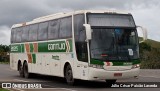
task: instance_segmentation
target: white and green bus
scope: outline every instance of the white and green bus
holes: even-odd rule
[[[139,42],[137,30],[137,27],[131,14],[129,13],[119,11],[97,10],[83,10],[67,13],[60,13],[37,18],[32,21],[13,25],[11,31],[10,65],[11,69],[19,71],[20,76],[27,78],[33,73],[40,74],[62,77],[64,77],[69,85],[75,83],[75,79],[88,80],[104,80],[108,83],[114,83],[118,79],[137,77],[139,74],[140,69],[139,50]],[[147,37],[145,31],[143,31],[144,37],[144,41]]]

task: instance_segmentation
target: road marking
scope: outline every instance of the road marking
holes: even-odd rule
[[[12,80],[23,82],[30,82],[28,81],[18,79],[14,79]]]
[[[160,80],[160,77],[150,76],[145,76],[139,75],[140,77],[144,77],[155,78],[159,78]]]

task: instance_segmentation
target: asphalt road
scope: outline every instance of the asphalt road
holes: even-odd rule
[[[44,86],[48,88],[36,89],[11,89],[9,90],[16,91],[49,91],[129,91],[160,91],[160,88],[107,88],[105,84],[106,83],[102,81],[98,82],[82,81],[78,81],[76,85],[74,86],[70,86],[66,84],[63,78],[55,77],[52,76],[36,75],[34,77],[27,79],[20,77],[18,72],[10,69],[9,65],[4,64],[0,64],[0,82],[33,82],[40,82]],[[142,70],[140,74],[139,78],[135,79],[136,78],[128,79],[119,80],[118,79],[117,84],[120,84],[126,82],[159,82],[160,85],[160,74],[158,74],[158,75],[151,72],[151,74],[146,74],[146,70],[144,71]],[[147,71],[149,71],[148,69]]]

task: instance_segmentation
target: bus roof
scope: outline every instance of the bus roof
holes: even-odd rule
[[[124,11],[110,10],[78,10],[80,11],[76,11],[67,13],[62,13],[64,12],[49,15],[37,18],[36,18],[29,22],[26,22],[18,24],[14,24],[12,27],[12,28],[21,27],[22,26],[34,24],[47,21],[60,18],[69,16],[77,14],[93,13],[101,13],[116,14],[131,14],[129,13]]]

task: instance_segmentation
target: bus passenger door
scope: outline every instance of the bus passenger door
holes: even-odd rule
[[[87,80],[88,78],[88,58],[87,43],[86,42],[82,42],[80,43],[76,43],[76,49],[78,62],[76,63],[77,65],[77,70],[79,71],[76,72],[78,76],[79,74],[80,78],[81,79]]]

